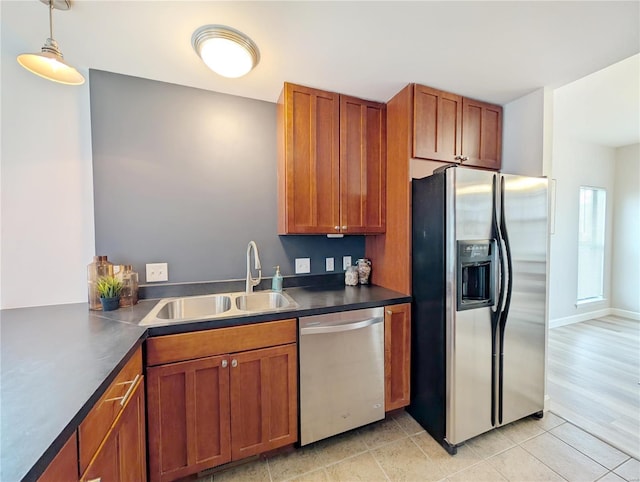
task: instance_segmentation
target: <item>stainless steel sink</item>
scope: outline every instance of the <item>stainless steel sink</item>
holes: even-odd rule
[[[252,312],[270,310],[289,307],[290,303],[289,301],[282,293],[276,292],[256,292],[238,296],[235,299],[235,305],[240,310]]]
[[[138,325],[144,326],[185,322],[211,320],[226,317],[246,316],[297,308],[298,304],[288,294],[270,291],[263,291],[250,293],[242,292],[162,299],[154,306]]]
[[[172,320],[190,318],[198,318],[203,316],[214,315],[226,312],[230,310],[232,306],[230,297],[225,295],[213,295],[211,296],[199,296],[179,298],[168,301],[157,313],[157,318],[165,320]]]

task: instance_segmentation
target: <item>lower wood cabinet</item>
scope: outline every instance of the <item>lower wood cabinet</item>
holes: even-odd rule
[[[39,478],[38,482],[78,481],[78,463],[77,440],[77,435],[74,431],[73,434]]]
[[[231,460],[230,433],[229,364],[229,356],[214,356],[204,358],[159,366],[148,369],[148,438],[150,476],[151,480],[173,480]]]
[[[389,411],[409,405],[410,401],[410,389],[411,309],[411,304],[400,304],[385,307],[385,398],[385,411]]]
[[[293,443],[297,440],[298,399],[297,394],[297,349],[295,344],[288,345],[240,353],[232,355],[230,384],[232,461],[264,452]]]
[[[134,482],[146,480],[146,442],[145,423],[144,380],[141,376],[137,381],[124,404],[124,408],[104,439],[80,480],[86,482],[97,480],[104,482]]]
[[[199,332],[201,339],[210,341],[211,356],[153,366],[147,369],[149,476],[152,481],[172,481],[212,467],[291,444],[297,441],[297,372],[296,319],[256,324],[256,329],[262,332],[272,324],[276,337],[253,337],[248,326]],[[155,360],[174,358],[181,352],[185,358],[199,333],[195,332],[187,336],[175,335],[148,339],[148,354]],[[233,353],[215,353],[224,343],[215,341],[217,337],[231,346],[256,347]],[[288,340],[288,344],[259,348],[270,340]],[[240,337],[236,343],[234,333]]]

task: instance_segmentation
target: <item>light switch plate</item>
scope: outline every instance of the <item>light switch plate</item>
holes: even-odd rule
[[[334,258],[332,257],[328,257],[325,261],[325,271],[330,272],[334,271]]]
[[[295,273],[297,274],[301,274],[310,273],[310,258],[296,258],[295,261]]]
[[[147,263],[146,266],[146,282],[157,282],[168,281],[168,263]]]
[[[352,260],[351,256],[343,256],[343,270],[347,271],[346,270],[347,268],[352,265]]]

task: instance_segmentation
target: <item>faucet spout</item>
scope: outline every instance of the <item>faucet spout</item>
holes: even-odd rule
[[[258,285],[261,280],[261,265],[259,257],[258,249],[255,241],[250,241],[248,245],[246,263],[247,261],[246,293],[250,293],[253,291],[253,287]],[[258,272],[258,277],[253,279],[251,272],[251,267],[250,263],[251,253],[252,249],[254,252],[254,267]]]

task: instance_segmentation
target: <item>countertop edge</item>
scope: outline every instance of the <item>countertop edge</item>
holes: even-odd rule
[[[78,411],[61,432],[54,440],[32,467],[23,477],[20,481],[25,482],[37,481],[44,472],[63,446],[77,429],[90,411],[105,392],[121,370],[135,352],[143,343],[148,337],[148,330],[145,330],[140,336],[132,345],[127,352],[106,377],[100,385]]]

